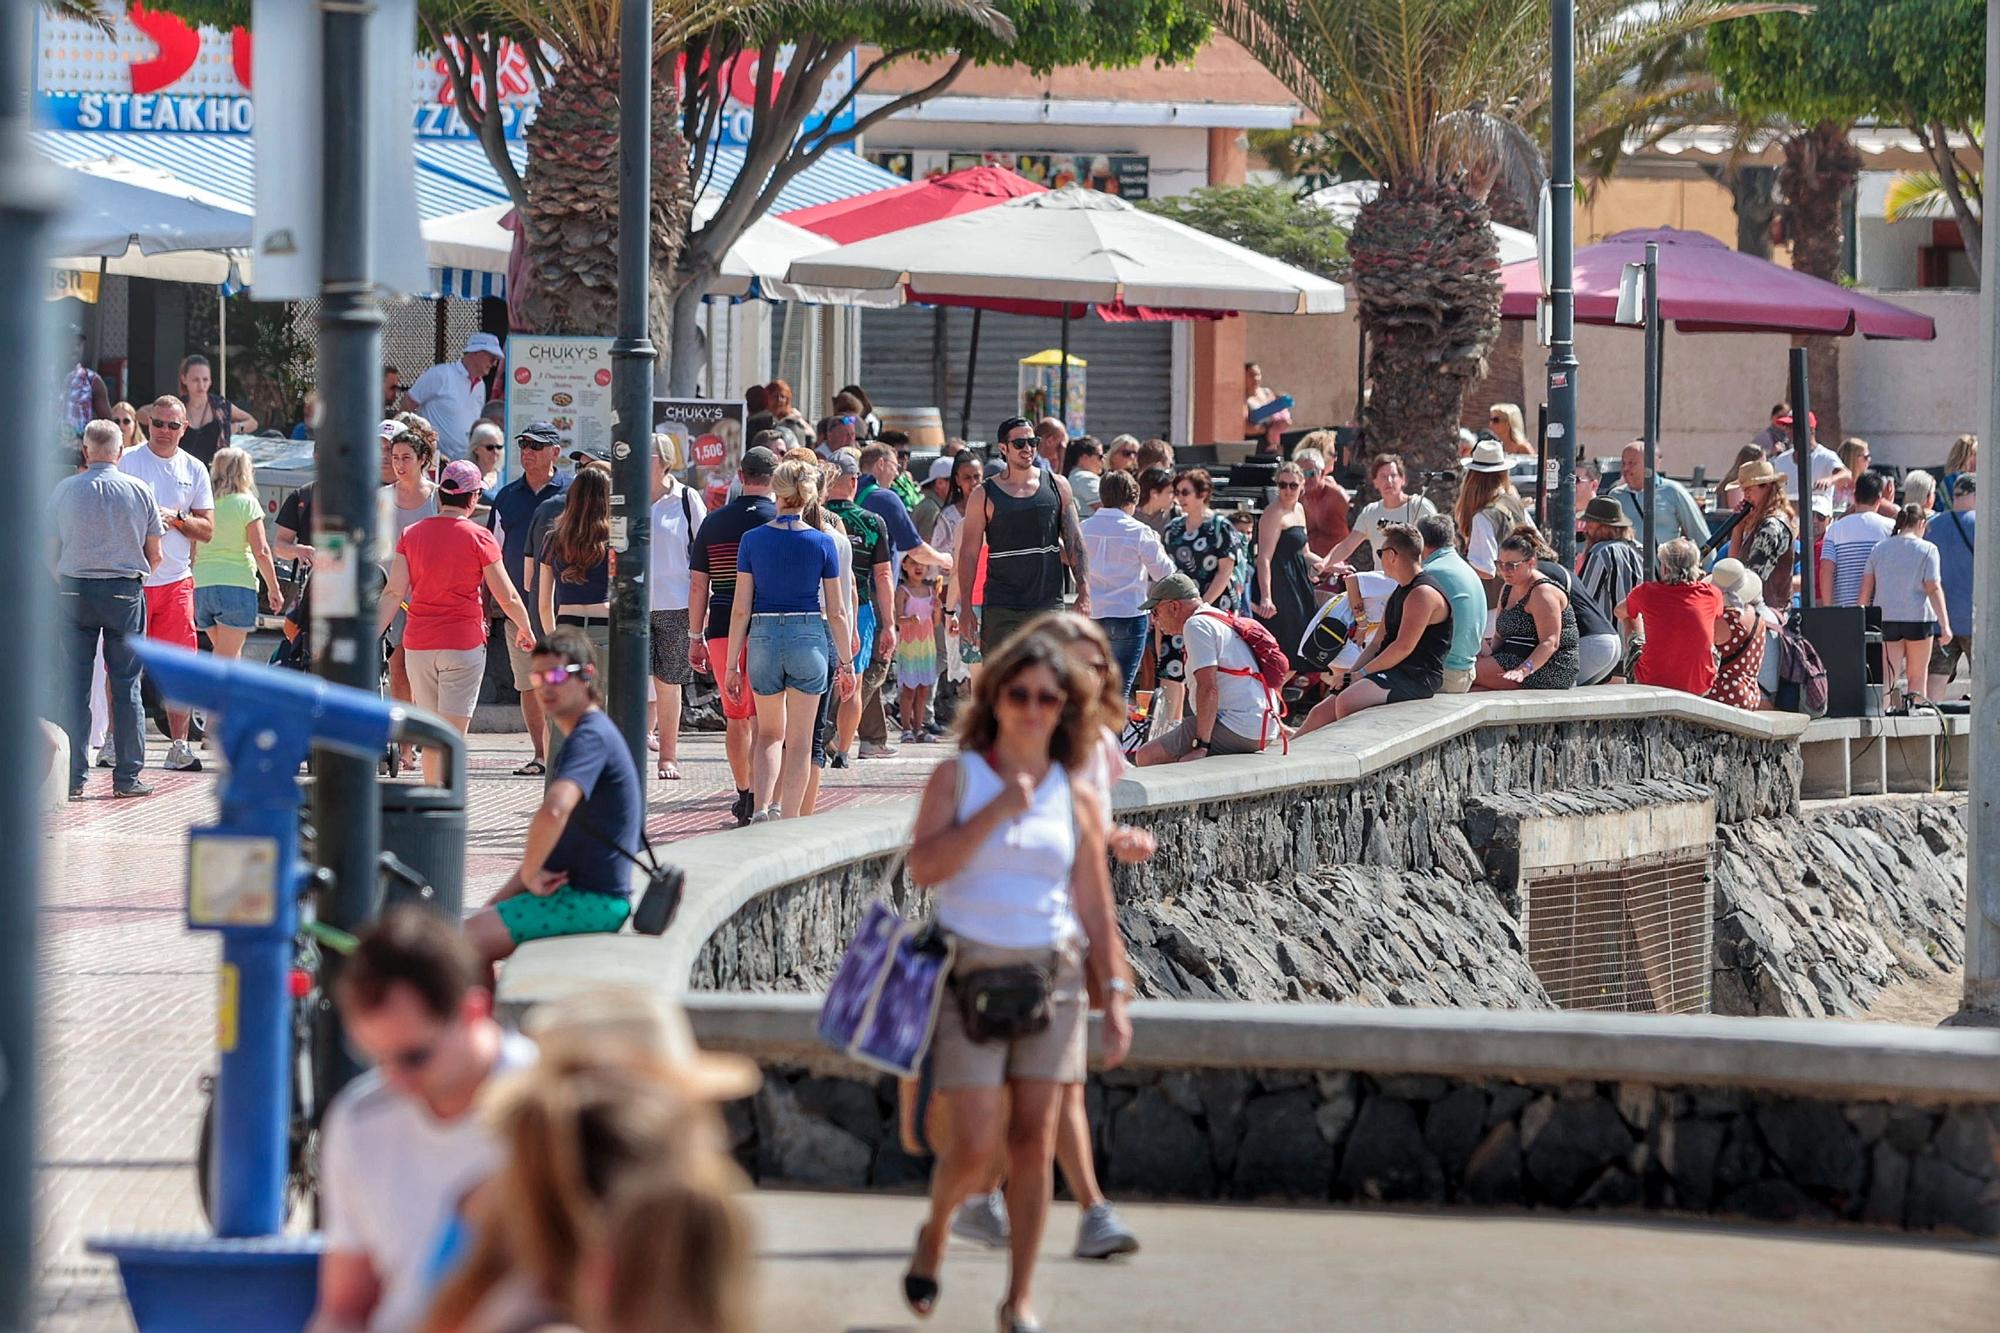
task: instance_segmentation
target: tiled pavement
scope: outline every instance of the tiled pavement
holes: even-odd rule
[[[212,1068],[213,978],[219,949],[210,935],[187,932],[182,925],[185,830],[213,819],[215,773],[183,774],[147,769],[159,794],[145,801],[111,802],[108,772],[94,770],[88,795],[48,821],[42,894],[40,948],[42,1036],[38,1065],[44,1115],[37,1188],[43,1278],[40,1328],[71,1333],[129,1329],[113,1269],[83,1250],[85,1236],[119,1232],[201,1230],[191,1166],[200,1112],[199,1079]],[[468,817],[467,902],[478,906],[505,880],[542,787],[539,779],[511,774],[528,753],[522,736],[472,736]],[[649,782],[649,835],[656,844],[728,827],[733,790],[718,734],[683,736],[680,782]],[[943,748],[917,745],[892,758],[826,772],[821,810],[913,797]]]

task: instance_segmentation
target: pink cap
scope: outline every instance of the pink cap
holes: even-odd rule
[[[456,460],[447,465],[443,472],[439,485],[444,493],[456,496],[475,495],[484,489],[484,476],[476,465],[468,460]]]

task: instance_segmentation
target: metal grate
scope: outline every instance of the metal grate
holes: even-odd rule
[[[1607,863],[1567,866],[1537,873],[1522,884],[1530,963],[1553,1000],[1564,1009],[1628,1012],[1701,1013],[1709,1011],[1712,973],[1712,916],[1708,845]]]

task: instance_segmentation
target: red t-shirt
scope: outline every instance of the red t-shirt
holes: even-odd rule
[[[1717,670],[1713,638],[1715,623],[1724,606],[1723,594],[1713,583],[1672,584],[1649,582],[1636,586],[1627,597],[1627,606],[1643,620],[1646,642],[1635,672],[1635,681],[1704,696],[1714,684]]]
[[[407,563],[410,578],[409,607],[403,647],[416,650],[463,650],[483,647],[487,640],[487,627],[481,596],[484,567],[502,561],[502,549],[490,531],[464,517],[441,515],[422,520],[404,532],[397,549]]]

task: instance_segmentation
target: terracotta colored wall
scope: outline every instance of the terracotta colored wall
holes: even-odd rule
[[[1193,326],[1191,443],[1234,441],[1244,438],[1242,375],[1244,362],[1249,359],[1246,319],[1238,317]],[[1242,130],[1211,128],[1207,133],[1209,185],[1243,184],[1247,167],[1247,145]]]

